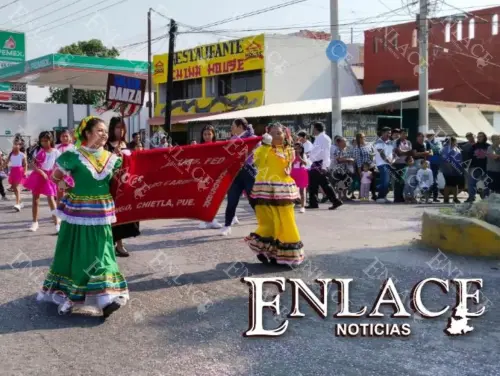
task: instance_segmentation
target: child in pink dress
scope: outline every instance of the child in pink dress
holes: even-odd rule
[[[294,161],[292,165],[291,176],[295,181],[296,185],[299,189],[301,204],[300,213],[305,213],[306,189],[308,186],[308,172],[306,167],[307,165],[307,157],[306,157],[303,145],[300,143],[296,143],[294,148],[296,156]]]
[[[56,207],[55,197],[57,196],[57,186],[51,179],[52,172],[56,160],[60,155],[59,151],[55,149],[52,136],[50,132],[44,131],[39,136],[38,149],[34,157],[33,170],[23,185],[32,192],[33,202],[32,209],[33,221],[30,230],[34,232],[38,230],[38,215],[40,195],[47,196],[49,207],[53,213]],[[60,223],[56,216],[52,215],[57,232],[59,232]]]
[[[61,134],[59,138],[60,142],[55,148],[59,151],[60,154],[65,153],[63,152],[75,150],[75,145],[71,142],[72,138],[71,134],[68,130],[64,130]],[[74,181],[72,177],[68,175],[63,176],[63,180],[68,188],[74,187]],[[56,206],[58,206],[60,201],[63,197],[65,193],[65,189],[58,188],[57,195],[57,199]]]
[[[20,151],[21,145],[20,141],[15,141],[13,145],[12,151],[9,155],[7,160],[7,164],[9,168],[9,174],[8,181],[15,195],[16,200],[16,204],[14,205],[14,209],[19,212],[24,207],[21,201],[20,192],[20,187],[23,183],[25,178],[25,174],[27,163],[26,155]]]

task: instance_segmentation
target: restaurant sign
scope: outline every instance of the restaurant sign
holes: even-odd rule
[[[264,35],[260,35],[234,40],[221,42],[213,44],[200,46],[190,49],[176,52],[174,56],[174,81],[206,77],[236,72],[264,69]],[[153,57],[153,65],[154,69],[153,80],[155,84],[164,83],[167,81],[167,76],[168,54],[158,55]]]

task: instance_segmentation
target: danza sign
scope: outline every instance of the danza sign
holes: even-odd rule
[[[144,99],[146,83],[146,80],[138,78],[113,74],[109,74],[108,78],[107,93],[106,98],[108,102],[114,102],[126,104],[130,104],[142,106]]]

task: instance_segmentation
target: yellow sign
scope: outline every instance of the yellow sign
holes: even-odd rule
[[[232,111],[255,107],[263,105],[264,91],[256,91],[246,93],[232,94],[223,97],[191,99],[185,100],[174,101],[172,107],[172,116],[191,114],[205,114]],[[155,116],[165,116],[165,104],[157,104],[155,110]]]
[[[208,45],[199,46],[191,49],[176,52],[174,58],[174,81],[221,75],[236,72],[264,69],[264,34],[260,35]],[[167,76],[168,54],[156,55],[153,58],[153,82],[156,84],[167,82]]]

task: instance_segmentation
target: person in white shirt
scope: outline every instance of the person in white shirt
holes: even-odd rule
[[[304,154],[305,152],[306,157],[309,157],[310,153],[313,148],[313,143],[307,138],[309,138],[306,132],[304,131],[299,131],[297,135],[298,140],[302,145],[304,149]]]
[[[377,202],[384,203],[390,202],[386,197],[389,191],[390,181],[391,166],[393,162],[393,151],[394,149],[390,137],[391,129],[385,126],[381,131],[379,139],[374,143],[375,155],[375,161],[380,177]]]
[[[416,176],[418,183],[418,191],[421,196],[421,203],[425,200],[426,204],[430,202],[430,190],[434,183],[433,173],[431,169],[429,169],[429,161],[423,161],[421,165],[422,168],[418,171]]]
[[[327,176],[331,161],[330,152],[332,142],[329,136],[324,133],[325,129],[324,123],[319,122],[313,123],[313,134],[316,137],[311,151],[309,157],[312,163],[309,173],[309,209],[318,209],[318,195],[319,187],[321,187],[328,198],[333,204],[329,209],[332,210],[336,209],[343,204],[336,196]]]

